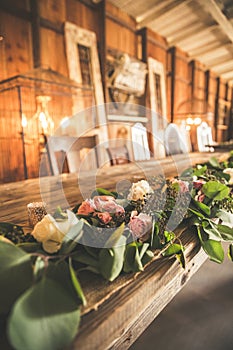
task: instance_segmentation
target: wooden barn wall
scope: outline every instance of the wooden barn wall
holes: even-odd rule
[[[148,29],[144,29],[138,34],[135,20],[106,1],[96,4],[89,0],[0,0],[0,82],[11,77],[28,72],[36,67],[42,67],[49,68],[67,77],[69,76],[65,49],[64,22],[68,21],[82,27],[96,32],[103,84],[105,79],[106,56],[108,49],[114,49],[144,60],[148,57],[152,57],[162,62],[166,69],[167,81],[167,113],[168,121],[177,122],[187,117],[188,109],[184,102],[188,100],[194,95],[207,100],[208,110],[216,115],[215,126],[219,124],[222,108],[229,109],[228,119],[223,120],[225,131],[220,128],[216,134],[218,141],[225,140],[233,137],[231,128],[232,118],[230,112],[232,108],[232,87],[197,62],[189,64],[187,54],[176,47],[168,49],[165,39]],[[0,165],[0,182],[22,180],[25,176],[24,166],[21,119],[17,97],[17,89],[12,92],[0,93],[0,156],[2,161]],[[38,158],[39,140],[29,128],[25,136],[25,150],[27,157],[28,178],[38,176]],[[65,111],[65,107],[70,105],[60,97],[60,105],[58,113],[53,116],[57,125]],[[36,105],[32,98],[23,101],[25,109],[31,113],[35,112]],[[147,94],[144,99],[144,103],[148,107]]]
[[[185,119],[188,112],[188,105],[187,101],[189,101],[191,97],[191,90],[190,86],[191,80],[189,67],[188,56],[187,54],[178,48],[173,47],[168,50],[168,84],[170,92],[170,108],[171,122],[180,122]]]
[[[106,1],[105,16],[105,27],[106,29],[105,34],[105,38],[106,50],[111,49],[126,53],[133,57],[137,57],[137,42],[136,27],[136,23],[134,19],[122,11]]]
[[[166,89],[167,101],[167,112],[168,110],[167,118],[170,122],[170,97],[168,84],[167,77],[167,54],[168,46],[167,42],[165,38],[147,28],[143,28],[138,31],[139,45],[139,58],[146,62],[150,56],[151,57],[159,61],[164,65]],[[147,83],[145,104],[147,108],[150,108],[150,99],[149,92],[150,94],[148,83],[148,78]]]

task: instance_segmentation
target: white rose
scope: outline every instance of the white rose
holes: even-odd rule
[[[233,168],[227,168],[223,170],[223,172],[230,175],[229,184],[231,184],[232,186],[233,182]]]
[[[152,193],[153,193],[153,191],[149,184],[146,180],[142,180],[135,183],[133,183],[131,187],[130,191],[128,195],[128,199],[130,200],[134,200],[135,201],[140,199],[143,200],[146,195]]]
[[[74,213],[68,210],[67,211],[67,219],[62,221],[56,221],[49,213],[39,222],[35,226],[31,234],[32,234],[37,241],[42,243],[43,249],[47,252],[52,254],[57,252],[61,248],[61,244],[64,237],[67,234],[71,227],[78,223],[79,221]]]

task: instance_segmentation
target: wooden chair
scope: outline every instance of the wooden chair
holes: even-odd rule
[[[135,161],[148,160],[150,159],[150,152],[148,142],[147,132],[146,127],[144,127],[141,123],[138,123],[134,124],[131,130],[132,132],[132,144],[133,148],[134,158]]]
[[[165,130],[164,138],[166,154],[168,155],[172,155],[185,153],[188,151],[187,146],[181,136],[180,131],[177,125],[173,123],[169,123]]]
[[[85,149],[94,150],[95,159],[97,169],[99,166],[98,155],[97,151],[98,139],[98,135],[94,135],[90,136],[75,137],[65,136],[50,136],[47,141],[47,149],[50,166],[52,176],[60,174],[64,172],[65,167],[68,173],[76,172],[79,170],[80,160],[80,152]]]
[[[106,148],[107,154],[108,152],[109,159],[111,166],[116,165],[118,165],[128,163],[130,162],[130,158],[127,146],[125,145],[121,146],[115,147],[110,147]]]

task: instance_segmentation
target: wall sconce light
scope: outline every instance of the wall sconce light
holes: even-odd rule
[[[51,99],[51,97],[49,96],[38,96],[36,97],[37,105],[37,110],[35,116],[32,118],[38,119],[39,123],[39,126],[42,130],[42,134],[45,135],[49,135],[53,134],[54,130],[54,124],[53,120],[50,116],[48,110],[48,103]]]

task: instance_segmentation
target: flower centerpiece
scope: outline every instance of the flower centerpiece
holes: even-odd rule
[[[88,270],[111,282],[121,274],[142,272],[149,263],[157,256],[177,258],[182,267],[185,267],[185,258],[181,232],[188,229],[199,238],[200,244],[211,260],[220,263],[225,259],[221,241],[229,242],[228,256],[233,261],[233,198],[232,175],[233,164],[231,155],[228,161],[219,163],[214,157],[209,162],[184,171],[179,178],[167,179],[160,177],[153,177],[133,183],[127,192],[121,193],[112,192],[98,187],[90,197],[66,211],[59,208],[52,214],[46,214],[41,221],[37,223],[30,234],[25,234],[22,227],[9,223],[0,223],[0,258],[1,318],[5,321],[7,335],[10,343],[16,349],[34,349],[38,350],[64,348],[73,340],[78,331],[81,309],[87,302],[78,277],[79,271]]]

